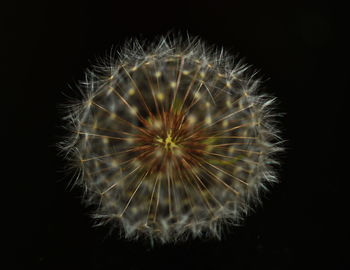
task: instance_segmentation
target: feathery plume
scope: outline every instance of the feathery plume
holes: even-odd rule
[[[274,124],[272,105],[275,99],[257,91],[261,83],[250,67],[221,50],[209,47],[196,37],[183,40],[178,38],[162,37],[159,42],[146,45],[134,40],[127,43],[117,57],[112,56],[87,72],[86,80],[81,87],[82,99],[70,106],[66,118],[70,132],[69,137],[60,145],[72,167],[78,170],[76,183],[84,187],[86,202],[97,205],[95,217],[99,220],[99,224],[111,223],[119,228],[125,237],[135,239],[142,235],[161,242],[175,241],[190,235],[195,237],[208,236],[220,238],[223,224],[238,224],[254,202],[258,201],[260,191],[266,188],[268,183],[277,181],[274,169],[275,153],[281,150],[278,132]]]

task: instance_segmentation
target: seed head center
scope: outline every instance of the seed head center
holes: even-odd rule
[[[164,140],[163,138],[158,138],[157,141],[161,143],[167,151],[171,151],[175,149],[174,148],[178,147],[178,146],[175,141],[171,131],[169,131],[167,132],[167,136]]]

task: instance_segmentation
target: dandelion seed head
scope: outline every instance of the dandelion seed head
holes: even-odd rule
[[[126,238],[136,238],[143,236],[162,242],[176,241],[190,235],[194,237],[209,236],[220,238],[223,224],[239,224],[253,203],[258,200],[260,191],[269,183],[277,181],[273,166],[276,162],[275,155],[280,150],[278,132],[272,120],[272,99],[258,90],[260,83],[248,66],[220,50],[205,45],[201,40],[194,38],[183,40],[178,38],[162,37],[158,43],[143,45],[135,40],[126,44],[116,57],[109,59],[91,70],[81,90],[84,98],[71,107],[67,117],[71,131],[69,139],[62,143],[62,149],[75,167],[80,170],[77,183],[87,191],[86,201],[98,205],[95,217],[103,224],[109,223],[122,231]]]

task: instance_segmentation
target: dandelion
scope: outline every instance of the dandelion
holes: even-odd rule
[[[220,238],[224,224],[238,224],[254,203],[259,200],[260,191],[266,188],[268,183],[277,181],[274,171],[275,153],[280,151],[278,132],[275,128],[271,106],[275,100],[258,91],[260,82],[249,67],[223,51],[207,46],[197,38],[189,38],[185,40],[162,37],[159,42],[146,45],[136,41],[128,42],[116,58],[112,57],[90,71],[81,88],[83,99],[70,106],[66,118],[69,123],[70,135],[61,145],[71,165],[79,171],[76,183],[86,189],[86,201],[96,205],[96,217],[100,224],[110,223],[120,230],[126,238],[149,237],[152,241],[171,242],[189,236],[197,237],[206,236]]]

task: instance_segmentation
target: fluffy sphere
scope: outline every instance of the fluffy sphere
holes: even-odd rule
[[[83,98],[68,107],[69,111],[66,117],[70,131],[69,136],[61,145],[72,167],[80,170],[76,183],[86,188],[85,200],[97,206],[95,216],[101,224],[109,223],[119,229],[125,237],[136,238],[143,236],[162,242],[175,241],[186,236],[211,236],[220,238],[223,224],[238,224],[253,202],[258,200],[260,190],[266,188],[267,183],[276,181],[273,164],[277,164],[273,154],[281,150],[271,111],[274,99],[258,91],[259,82],[251,68],[220,50],[206,46],[201,40],[190,38],[186,40],[163,37],[156,43],[142,45],[137,41],[128,42],[116,57],[104,60],[87,73],[86,81],[80,87]]]

